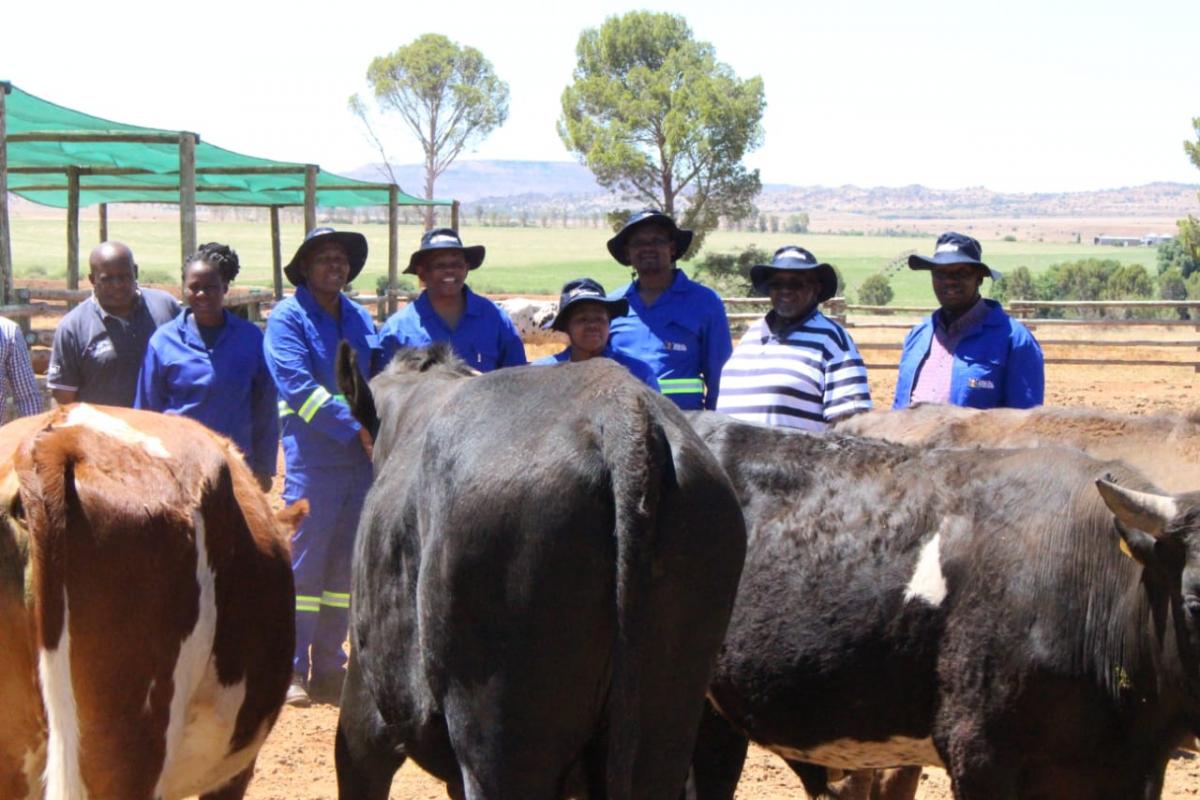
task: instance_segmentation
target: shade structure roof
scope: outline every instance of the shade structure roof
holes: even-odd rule
[[[178,201],[180,185],[180,138],[188,133],[110,121],[44,100],[11,85],[6,99],[8,191],[31,201],[53,207],[68,208],[70,178],[78,179],[78,205],[138,202],[171,203]],[[357,180],[321,171],[310,165],[249,156],[200,141],[195,146],[195,202],[201,205],[304,206],[306,172],[315,175],[316,204],[329,207],[388,205],[391,185]],[[452,205],[452,200],[426,200],[398,192],[398,205]]]

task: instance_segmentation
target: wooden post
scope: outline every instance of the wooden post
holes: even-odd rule
[[[460,201],[454,200],[451,207],[451,222],[450,227],[457,232],[459,230],[460,210]]]
[[[305,226],[304,235],[316,227],[316,178],[318,169],[317,165],[305,165],[304,208],[304,222]]]
[[[181,240],[181,263],[196,250],[197,243],[196,228],[196,191],[195,154],[196,134],[183,132],[179,136],[179,193]]]
[[[79,285],[79,176],[77,167],[69,166],[67,170],[67,179],[68,183],[67,192],[67,285],[69,289],[78,289]]]
[[[388,317],[395,312],[397,305],[395,294],[397,287],[398,257],[398,199],[399,187],[392,184],[389,188],[388,213],[388,270],[387,293],[385,305]]]
[[[270,216],[274,296],[277,301],[283,299],[283,281],[281,249],[280,219],[278,206],[269,206]]]
[[[99,228],[99,241],[104,242],[108,241],[108,203],[100,203],[98,208]]]
[[[7,196],[7,152],[5,99],[11,88],[9,83],[0,83],[0,303],[7,305],[11,296],[13,277],[9,211]]]

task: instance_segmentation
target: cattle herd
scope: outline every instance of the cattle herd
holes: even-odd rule
[[[1200,423],[1179,416],[1136,417],[1082,409],[974,410],[935,406],[860,415],[818,436],[744,424],[711,412],[684,413],[607,360],[472,375],[445,347],[403,354],[367,386],[346,351],[338,354],[343,393],[358,419],[375,434],[375,479],[358,528],[353,575],[349,666],[334,746],[340,798],[387,799],[394,773],[408,758],[445,782],[451,798],[732,798],[751,740],[784,758],[814,797],[912,797],[922,766],[945,767],[956,798],[1159,798],[1168,759],[1200,729],[1200,498]],[[287,541],[301,508],[274,514],[232,444],[186,418],[77,403],[0,428],[0,798],[241,799],[252,777],[255,757],[280,711],[291,672],[294,600]]]

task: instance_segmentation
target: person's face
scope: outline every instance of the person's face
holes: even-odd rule
[[[195,260],[187,266],[184,276],[184,299],[193,312],[198,323],[202,325],[211,326],[219,324],[223,316],[223,301],[229,285],[221,279],[219,268],[202,260]]]
[[[627,241],[627,255],[642,284],[648,288],[663,288],[670,283],[674,259],[676,255],[670,230],[658,224],[651,223],[638,226],[631,232]]]
[[[953,314],[965,312],[977,301],[983,278],[982,271],[976,267],[968,264],[937,266],[931,269],[933,291],[941,308]]]
[[[814,269],[804,271],[777,271],[768,278],[767,286],[772,307],[779,318],[786,320],[796,319],[814,304],[820,290],[820,281]]]
[[[89,280],[93,287],[97,301],[107,312],[120,314],[125,312],[132,307],[136,296],[137,286],[134,263],[130,258],[119,257],[92,264]]]
[[[347,252],[343,246],[335,241],[329,241],[316,246],[305,259],[303,273],[307,287],[315,294],[328,296],[339,293],[347,282],[350,266]]]
[[[461,251],[449,250],[440,252],[436,250],[422,255],[416,266],[418,276],[433,299],[451,299],[461,295],[469,269],[469,264]]]
[[[606,309],[602,304],[594,302],[583,302],[570,309],[568,319],[565,327],[575,355],[596,356],[603,352],[609,337],[610,318]]]

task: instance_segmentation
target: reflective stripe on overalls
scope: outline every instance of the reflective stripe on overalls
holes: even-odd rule
[[[658,381],[662,395],[695,395],[703,397],[704,392],[704,381],[699,378],[659,378]]]
[[[331,394],[323,387],[318,386],[303,403],[299,411],[293,411],[286,401],[282,400],[277,401],[280,419],[296,413],[305,423],[310,422],[320,407],[326,400],[332,399],[346,404],[346,397],[341,394]]]

